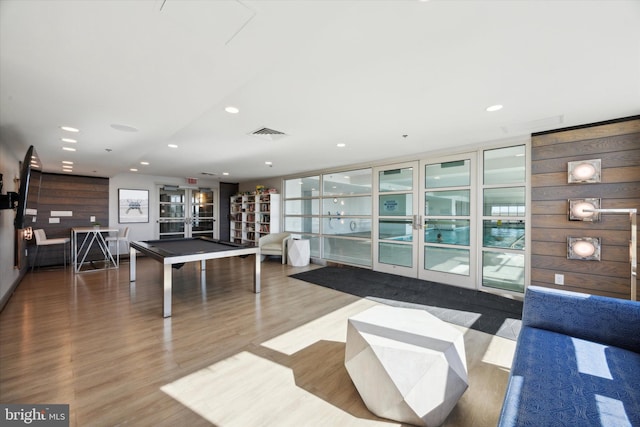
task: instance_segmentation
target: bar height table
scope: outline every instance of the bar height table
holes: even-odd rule
[[[73,268],[75,273],[78,273],[95,270],[82,270],[83,265],[87,262],[87,257],[92,247],[97,245],[104,257],[105,265],[102,269],[107,269],[110,264],[114,266],[110,268],[118,268],[119,266],[111,253],[102,233],[114,232],[118,232],[118,228],[104,227],[75,227],[71,229],[71,244]],[[80,244],[78,244],[78,239],[82,239]]]

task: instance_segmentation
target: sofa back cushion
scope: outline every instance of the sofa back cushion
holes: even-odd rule
[[[524,302],[522,324],[528,326],[552,331],[576,337],[622,348],[640,353],[640,302],[558,290],[534,286],[530,286],[527,290]]]

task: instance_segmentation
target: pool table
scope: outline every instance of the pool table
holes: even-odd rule
[[[211,239],[206,237],[137,241],[130,242],[130,282],[136,282],[136,257],[139,252],[160,262],[164,265],[163,274],[163,317],[171,317],[172,279],[172,268],[179,268],[186,262],[200,261],[203,274],[205,274],[206,260],[219,258],[239,256],[244,257],[252,254],[256,260],[253,264],[254,275],[253,288],[254,293],[260,293],[260,250],[258,246],[253,247]]]

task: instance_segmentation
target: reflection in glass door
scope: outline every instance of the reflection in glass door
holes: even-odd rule
[[[411,162],[387,167],[382,167],[374,169],[374,187],[376,191],[374,199],[374,212],[375,218],[373,254],[374,258],[374,270],[412,277],[417,277],[418,266],[416,246],[421,226],[419,218],[415,195],[417,190],[418,162]]]
[[[472,154],[453,157],[435,159],[421,162],[421,211],[424,215],[421,243],[419,248],[421,263],[419,278],[464,287],[475,288],[475,265],[473,209],[475,197],[472,186],[475,167]]]
[[[201,236],[215,238],[215,225],[214,192],[210,189],[199,189],[181,188],[174,186],[159,187],[159,239],[165,239]]]

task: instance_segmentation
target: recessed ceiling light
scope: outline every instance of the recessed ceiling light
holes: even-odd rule
[[[73,172],[73,170],[71,169],[63,169],[63,172]]]
[[[498,104],[487,107],[486,110],[488,112],[493,112],[501,110],[503,107],[503,105]]]
[[[225,109],[225,111],[231,114],[235,114],[239,113],[239,109],[237,107],[231,106],[227,106]]]
[[[271,165],[274,164],[270,161],[265,161],[265,165]]]
[[[130,171],[135,172],[137,172],[139,170],[135,168],[130,168]]]
[[[143,161],[142,161],[139,163],[142,165],[146,165],[144,166],[149,165],[149,162]]]
[[[168,147],[171,148],[178,148],[178,145],[174,144],[168,144]]]
[[[346,144],[344,143],[339,143],[335,145],[338,146],[336,147],[342,148],[346,146]]]
[[[68,165],[72,165],[75,163],[72,161],[68,161],[64,160],[66,161],[62,161],[63,164]]]
[[[69,138],[62,138],[60,139],[64,142],[71,143],[77,143],[77,140]]]
[[[79,132],[79,129],[67,126],[61,126],[61,129],[70,132],[75,132],[75,133]]]
[[[225,176],[228,176],[229,174],[229,172],[223,172],[224,177]]]
[[[76,151],[76,149],[72,147],[62,147],[63,150],[68,151]]]

